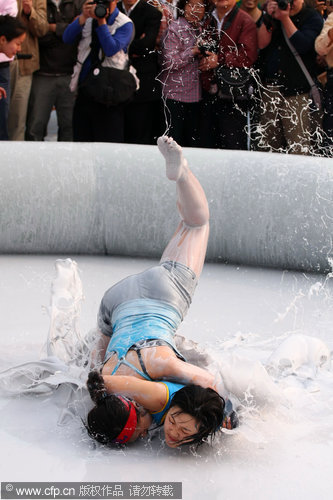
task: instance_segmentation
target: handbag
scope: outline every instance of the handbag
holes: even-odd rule
[[[217,83],[218,88],[218,92],[221,97],[226,97],[238,99],[249,99],[249,90],[251,75],[249,68],[240,67],[242,68],[234,67],[232,68],[224,66],[219,66],[215,72]]]
[[[80,85],[80,93],[84,96],[92,99],[96,102],[108,106],[114,106],[128,102],[132,99],[137,87],[136,81],[134,76],[128,69],[120,69],[108,67],[103,67],[100,63],[92,69],[84,80]]]
[[[241,67],[236,67],[218,66],[215,71],[215,78],[217,86],[217,95],[222,98],[227,99],[231,99],[244,100],[250,98],[250,91],[251,73],[249,68]],[[239,9],[238,5],[236,5],[223,26],[223,31],[226,32],[232,24],[236,16]],[[214,23],[212,25],[214,28]]]
[[[287,35],[283,26],[282,25],[282,29],[285,40],[289,48],[293,54],[300,67],[310,86],[310,90],[309,94],[312,100],[313,106],[314,111],[322,111],[322,89],[319,81],[315,82],[308,71],[299,54],[296,49],[290,41]]]

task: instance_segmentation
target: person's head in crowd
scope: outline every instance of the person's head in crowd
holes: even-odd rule
[[[217,11],[217,13],[221,15],[225,15],[228,12],[235,7],[237,0],[213,0],[213,2]]]
[[[328,16],[333,10],[333,1],[331,0],[304,0],[304,4],[308,7],[311,7],[318,11],[324,18]]]
[[[11,58],[15,56],[21,49],[21,45],[24,40],[26,36],[26,29],[24,25],[16,18],[9,15],[0,16],[0,52],[4,53],[7,57]]]
[[[274,18],[280,20],[280,16],[293,16],[299,13],[302,9],[304,5],[304,0],[278,0],[280,1],[272,0],[268,0],[267,5],[267,12]]]
[[[203,18],[207,7],[207,0],[179,0],[177,4],[177,17],[183,17],[191,24],[195,26],[199,25]]]
[[[262,13],[262,12],[258,6],[260,2],[260,0],[241,0],[240,7],[243,10],[250,15],[255,22],[259,19]]]
[[[137,0],[123,0],[123,3],[127,11],[136,4]]]
[[[117,0],[86,0],[82,6],[82,13],[86,18],[90,17],[101,20],[106,19],[112,14],[115,9],[117,5]]]

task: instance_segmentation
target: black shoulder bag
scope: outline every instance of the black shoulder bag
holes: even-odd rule
[[[248,99],[249,95],[249,89],[251,77],[251,73],[249,68],[241,67],[230,67],[219,65],[215,71],[217,84],[220,96],[225,98],[244,99]],[[236,6],[223,27],[225,32],[231,25],[238,11],[238,6]]]

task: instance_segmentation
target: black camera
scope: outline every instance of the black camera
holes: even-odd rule
[[[279,9],[282,10],[287,10],[289,3],[292,7],[292,0],[278,0],[277,3]]]
[[[203,57],[208,57],[208,52],[215,52],[216,50],[216,45],[214,41],[208,40],[202,40],[199,36],[198,41],[198,46],[200,53]]]
[[[203,45],[199,45],[198,47],[201,55],[204,57],[208,57],[208,52],[207,54],[208,49]]]
[[[107,16],[108,8],[110,3],[109,1],[101,0],[97,0],[93,2],[89,2],[90,5],[96,4],[96,6],[94,12],[96,16],[96,17],[101,19]]]
[[[17,52],[16,57],[17,59],[24,60],[28,60],[32,58],[32,54],[18,53]]]

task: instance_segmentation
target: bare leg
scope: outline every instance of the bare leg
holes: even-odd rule
[[[199,182],[189,168],[186,160],[183,156],[181,147],[174,141],[170,138],[163,136],[158,139],[158,146],[166,162],[166,174],[169,179],[175,181],[177,190],[177,206],[182,219],[175,233],[166,248],[162,256],[161,261],[172,260],[185,264],[193,270],[198,277],[201,273],[205,258],[209,232],[209,212],[208,203],[202,187]]]

